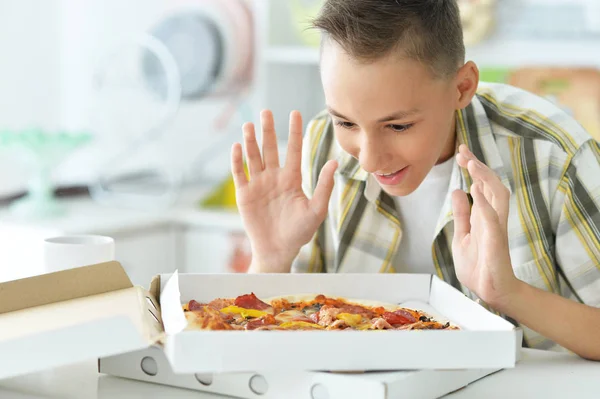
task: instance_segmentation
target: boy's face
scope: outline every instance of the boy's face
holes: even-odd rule
[[[434,165],[450,158],[455,152],[455,112],[470,102],[475,89],[464,83],[464,71],[460,70],[455,78],[435,79],[426,67],[415,61],[391,56],[369,63],[359,63],[349,57],[340,46],[333,42],[324,43],[321,62],[321,74],[326,102],[334,123],[335,136],[342,148],[359,161],[362,168],[373,175],[385,191],[392,196],[403,196],[412,193],[421,183]]]

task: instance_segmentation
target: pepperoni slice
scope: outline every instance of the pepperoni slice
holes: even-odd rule
[[[412,323],[417,321],[417,320],[414,315],[410,312],[406,310],[402,309],[397,309],[399,310],[394,311],[395,314],[400,315],[406,318]]]
[[[247,323],[245,327],[246,330],[254,330],[258,328],[270,325],[276,325],[277,323],[276,319],[270,314],[268,314],[260,318],[252,320]]]
[[[381,317],[391,325],[398,325],[411,324],[417,321],[411,313],[401,309],[391,312],[385,312]]]
[[[231,299],[218,298],[213,300],[207,305],[210,307],[216,310],[220,310],[229,306],[233,305],[233,300]]]
[[[270,305],[263,302],[256,297],[254,293],[238,296],[234,301],[234,305],[245,309],[264,310],[270,308]]]
[[[192,299],[188,304],[188,310],[193,311],[197,311],[201,310],[205,307],[208,307],[217,310],[233,305],[233,300],[227,299],[217,298],[219,299],[215,299],[207,304],[198,302]]]
[[[188,304],[188,310],[191,311],[197,311],[203,309],[204,306],[207,306],[204,304],[202,304],[194,300],[191,300]]]

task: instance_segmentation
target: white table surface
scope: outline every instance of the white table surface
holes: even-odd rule
[[[600,362],[590,362],[569,354],[528,350],[524,350],[523,358],[516,368],[501,371],[474,383],[446,397],[450,399],[501,398],[579,398],[600,398]],[[96,361],[85,363],[0,381],[0,398],[29,399],[56,398],[105,399],[141,398],[145,399],[162,398],[172,398],[221,399],[226,397],[128,380],[98,374]]]

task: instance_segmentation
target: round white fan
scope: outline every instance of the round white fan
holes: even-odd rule
[[[153,206],[171,204],[177,196],[183,180],[183,173],[175,170],[160,145],[160,140],[168,137],[169,127],[176,116],[181,102],[195,102],[217,97],[230,98],[230,104],[221,114],[215,117],[215,131],[223,130],[249,87],[253,73],[254,36],[251,11],[245,0],[185,0],[172,3],[172,10],[138,39],[120,46],[98,67],[96,108],[101,116],[95,123],[105,139],[112,139],[115,144],[126,142],[115,156],[108,161],[101,175],[90,190],[94,198],[102,202],[115,202],[131,204],[137,207],[146,204]],[[156,163],[152,171],[144,164],[145,171],[140,172],[140,165],[132,165],[129,173],[124,164],[142,150],[151,151],[151,159]]]
[[[137,207],[149,204],[153,206],[171,204],[181,183],[181,174],[164,167],[167,163],[156,146],[177,114],[182,97],[181,76],[176,61],[166,46],[152,35],[144,35],[123,44],[108,55],[98,67],[94,77],[95,93],[94,117],[92,122],[104,147],[113,155],[101,167],[96,181],[89,186],[91,197],[100,202],[135,203]],[[135,165],[135,155],[142,149],[149,149],[156,153],[151,157],[156,165]],[[144,61],[150,58],[154,60],[154,68],[150,71],[143,69]]]

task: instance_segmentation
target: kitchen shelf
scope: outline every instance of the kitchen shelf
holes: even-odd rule
[[[467,48],[467,59],[475,61],[480,67],[503,67],[507,68],[529,66],[553,66],[576,67],[585,66],[600,67],[600,40],[581,40],[577,41],[567,40],[505,40],[498,39],[486,41],[477,46]]]

